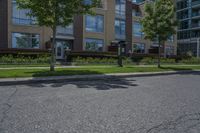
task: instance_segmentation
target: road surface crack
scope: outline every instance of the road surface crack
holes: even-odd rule
[[[153,127],[146,131],[148,132],[145,133],[158,133],[164,131],[172,131],[170,130],[177,131],[181,129],[178,129],[178,127],[184,127],[181,130],[182,132],[185,133],[186,133],[191,129],[197,126],[200,126],[200,113],[195,113],[193,114],[189,114],[181,116],[175,120],[173,121],[171,121],[157,125]]]
[[[4,104],[3,102],[3,106],[5,106],[5,110],[1,113],[3,114],[1,119],[0,120],[0,125],[1,127],[3,123],[7,117],[7,114],[12,107],[13,105],[9,103],[11,99],[15,96],[18,91],[18,89],[15,85],[15,90],[14,91],[8,98]]]

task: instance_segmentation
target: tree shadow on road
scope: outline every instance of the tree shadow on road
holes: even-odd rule
[[[94,88],[98,90],[102,90],[119,89],[125,89],[131,86],[137,86],[137,84],[133,84],[134,80],[130,81],[124,78],[115,76],[107,76],[101,72],[89,70],[61,70],[53,72],[47,70],[45,71],[39,71],[35,72],[32,76],[36,79],[39,77],[52,76],[61,76],[66,75],[64,76],[87,75],[103,75],[100,77],[96,76],[93,78],[94,77],[86,78],[75,78],[63,80],[59,79],[59,80],[54,79],[47,81],[35,81],[31,83],[25,85],[33,87],[44,87],[48,85],[51,87],[60,87],[68,85],[74,85],[78,87],[79,88]]]
[[[74,85],[78,87],[79,88],[94,88],[98,90],[102,90],[121,89],[126,89],[130,87],[131,86],[137,86],[139,85],[135,83],[136,81],[134,80],[138,78],[136,77],[149,77],[158,76],[177,75],[200,75],[200,71],[192,71],[192,69],[186,68],[182,68],[180,72],[180,68],[166,67],[162,67],[162,69],[172,69],[177,72],[171,73],[152,74],[154,75],[148,74],[140,75],[134,76],[136,75],[122,76],[110,76],[104,75],[104,74],[97,71],[83,70],[61,70],[54,72],[49,72],[48,70],[36,71],[33,75],[34,79],[38,79],[39,77],[52,76],[60,76],[64,75],[68,76],[75,75],[89,75],[87,74],[94,75],[101,75],[104,77],[98,77],[92,78],[94,77],[77,79],[76,78],[64,80],[57,79],[53,79],[46,81],[42,81],[34,80],[27,83],[27,81],[14,83],[6,83],[0,84],[0,86],[17,85],[24,85],[34,87],[45,87],[48,85],[51,87],[61,87],[67,85]]]
[[[77,79],[73,80],[75,81],[69,80],[45,81],[41,83],[36,83],[26,84],[27,86],[36,87],[46,87],[48,84],[51,87],[56,87],[54,88],[61,87],[68,85],[74,85],[78,88],[94,88],[98,90],[104,90],[121,89],[127,89],[132,86],[132,87],[139,86],[133,82],[135,82],[135,80],[128,80],[124,78],[110,77],[105,77],[104,79],[100,78],[102,79],[95,78],[89,79],[83,79],[75,80]]]

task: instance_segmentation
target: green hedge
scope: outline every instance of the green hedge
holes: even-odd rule
[[[0,56],[0,64],[49,64],[50,60],[50,59],[49,55],[46,54],[42,55],[32,56],[18,55],[14,56],[10,54],[11,55],[6,55]]]
[[[158,61],[158,59],[154,58],[144,58],[138,63],[143,64],[152,65],[157,63]],[[164,64],[175,64],[176,62],[176,60],[174,59],[165,58],[161,58],[161,63]]]
[[[89,57],[85,58],[81,57],[76,57],[78,58],[73,58],[72,61],[75,65],[80,65],[97,64],[117,64],[117,58],[95,58]],[[124,57],[123,59],[123,63],[128,65],[140,64],[141,65],[153,65],[157,64],[158,61],[157,58],[152,57],[136,58],[132,58]],[[167,58],[161,58],[161,63],[164,64],[200,64],[200,59],[194,58],[192,58],[188,59],[190,58],[180,60]]]
[[[179,63],[186,64],[200,64],[200,58],[197,58],[193,57],[189,59],[184,59],[179,61]]]
[[[112,58],[95,58],[89,57],[85,58],[81,57],[76,57],[78,58],[73,58],[72,62],[73,60],[73,64],[74,63],[77,65],[92,64],[116,64],[117,60],[118,59]]]

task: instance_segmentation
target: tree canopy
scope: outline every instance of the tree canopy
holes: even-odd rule
[[[79,14],[93,14],[92,9],[100,4],[100,0],[16,0],[16,1],[19,6],[19,8],[26,9],[30,9],[31,11],[28,15],[35,17],[37,19],[38,25],[43,26],[51,27],[52,28],[59,25],[62,26],[66,26],[72,23],[74,15]]]
[[[143,30],[142,30],[145,34],[145,38],[154,41],[152,40],[158,39],[161,41],[166,41],[169,37],[170,36],[176,33],[176,28],[177,22],[175,18],[175,12],[174,1],[172,0],[156,0],[153,2],[147,2],[145,5],[145,16],[141,21],[143,26]]]

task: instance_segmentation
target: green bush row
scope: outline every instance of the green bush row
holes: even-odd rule
[[[95,58],[89,57],[85,58],[81,57],[76,57],[78,58],[73,58],[73,63],[80,64],[78,65],[85,64],[116,64],[116,61],[118,61],[114,58]]]
[[[76,57],[78,58],[73,58],[73,63],[77,64],[75,65],[92,64],[116,64],[117,62],[117,58],[95,58],[89,57],[85,58],[81,57]],[[130,58],[124,57],[123,59],[123,63],[126,64],[136,64],[149,65],[153,65],[157,63],[158,62],[157,58],[149,57],[139,58],[141,59]],[[194,58],[190,58],[179,60],[167,58],[161,58],[161,63],[164,64],[177,64],[175,63],[184,64],[200,64],[200,59],[196,58],[192,57]]]
[[[193,57],[189,59],[184,59],[179,61],[179,63],[188,64],[200,64],[200,58],[197,58]]]
[[[50,58],[48,54],[47,56],[46,54],[44,55],[40,55],[33,57],[32,56],[20,55],[12,56],[14,55],[6,55],[0,56],[0,64],[48,64],[50,62]]]
[[[144,58],[138,63],[140,64],[142,64],[147,65],[145,64],[149,65],[152,65],[157,63],[158,61],[159,60],[155,58],[151,58],[148,57]],[[175,59],[164,58],[160,58],[162,59],[160,60],[162,64],[172,64],[177,63]]]

